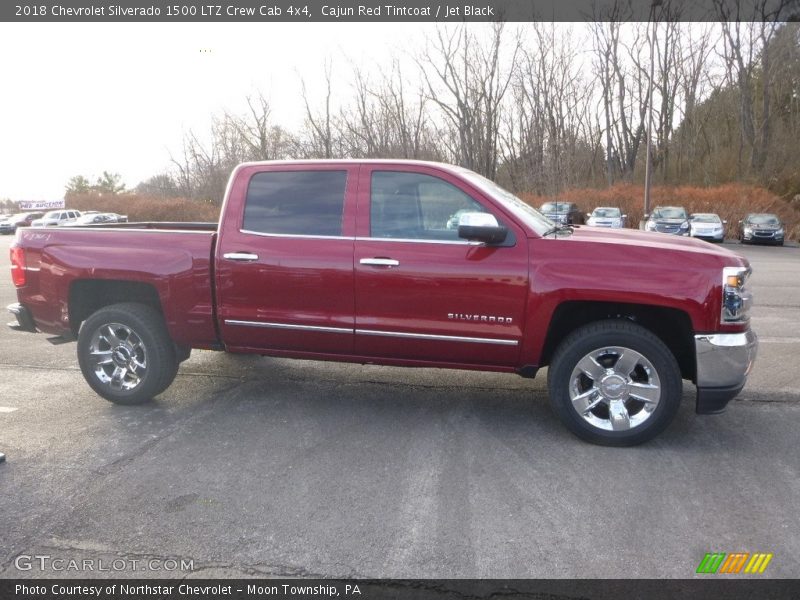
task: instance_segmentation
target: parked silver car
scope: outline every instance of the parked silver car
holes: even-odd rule
[[[42,217],[44,213],[18,213],[1,219],[0,220],[0,233],[5,234],[12,234],[20,227],[25,227],[30,226],[33,221]]]
[[[725,226],[727,222],[723,220],[716,213],[695,213],[690,216],[690,236],[713,242],[722,242],[724,239],[724,234]]]
[[[623,214],[619,208],[615,207],[596,207],[588,216],[586,224],[590,226],[617,228],[624,228],[627,215]]]
[[[105,223],[114,223],[127,222],[127,216],[114,213],[100,213],[92,210],[91,212],[85,213],[80,217],[74,221],[69,223],[65,223],[64,226],[82,226]]]

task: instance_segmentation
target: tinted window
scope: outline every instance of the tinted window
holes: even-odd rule
[[[458,240],[458,222],[460,215],[466,212],[487,212],[482,206],[461,190],[439,178],[423,174],[403,172],[377,171],[372,174],[370,218],[371,237],[392,238],[449,240]]]
[[[346,179],[346,171],[288,171],[258,173],[251,178],[247,193],[243,229],[251,231],[266,233],[304,235],[323,235],[336,236],[341,235]]]

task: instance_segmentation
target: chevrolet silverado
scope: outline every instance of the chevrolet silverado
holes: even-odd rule
[[[583,227],[556,223],[486,178],[463,168],[419,161],[337,160],[248,163],[238,166],[231,175],[218,223],[126,223],[83,227],[19,229],[10,251],[18,302],[9,306],[19,330],[52,334],[56,342],[77,341],[78,363],[87,382],[102,397],[119,404],[142,403],[165,391],[193,348],[319,360],[509,372],[531,377],[546,366],[550,401],[556,414],[573,433],[593,443],[623,446],[644,442],[661,432],[676,415],[682,396],[682,379],[696,384],[696,413],[718,413],[741,391],[756,354],[757,340],[749,325],[748,261],[733,252],[696,240],[641,231]]]

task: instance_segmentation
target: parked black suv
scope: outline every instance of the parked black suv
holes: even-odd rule
[[[662,207],[658,206],[649,215],[645,215],[646,219],[644,227],[645,230],[684,236],[690,236],[690,227],[689,216],[687,212],[683,207],[671,206]]]

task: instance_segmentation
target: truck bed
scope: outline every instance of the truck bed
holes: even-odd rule
[[[28,282],[19,291],[20,301],[28,307],[39,331],[64,336],[75,336],[80,321],[99,303],[107,302],[109,297],[121,302],[145,299],[159,303],[171,336],[178,345],[213,348],[219,346],[214,318],[213,277],[213,254],[216,238],[217,223],[148,222],[108,224],[74,227],[26,228],[18,231],[17,242],[24,248]]]

